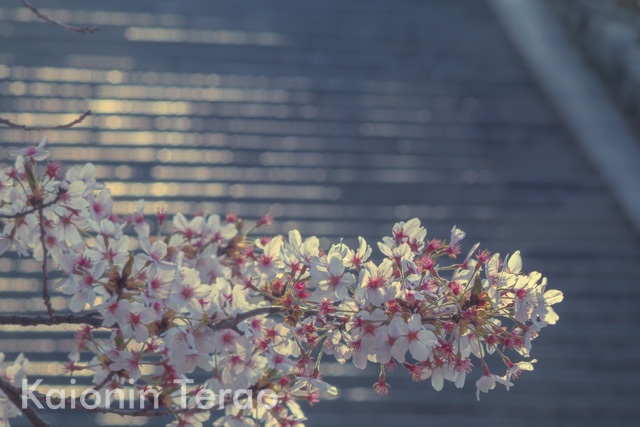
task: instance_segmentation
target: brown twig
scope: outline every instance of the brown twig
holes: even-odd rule
[[[103,318],[96,311],[82,315],[54,315],[51,317],[35,316],[17,315],[0,315],[0,325],[13,325],[24,326],[47,325],[74,324],[85,324],[96,327],[102,327]],[[243,321],[256,316],[264,314],[273,314],[285,311],[282,307],[262,307],[238,314],[234,319],[225,320],[211,325],[209,327],[215,331],[226,329],[236,329],[238,324]]]
[[[8,398],[31,422],[34,427],[48,427],[50,426],[37,412],[30,404],[23,408],[21,394],[20,390],[13,386],[0,375],[0,388]]]
[[[41,325],[81,324],[85,324],[95,327],[102,327],[103,318],[95,315],[98,313],[88,313],[90,314],[78,315],[55,315],[52,317],[36,316],[14,315],[4,315],[0,316],[0,325],[34,326]]]
[[[20,129],[26,131],[43,131],[54,130],[67,129],[72,127],[80,123],[88,116],[92,115],[92,110],[88,110],[76,119],[71,122],[65,124],[52,127],[35,127],[18,124],[11,121],[7,119],[0,117],[0,123],[14,129]]]
[[[110,382],[115,374],[114,370],[113,372],[112,370],[103,381],[97,384],[92,388],[97,391],[98,391],[104,387],[104,386]]]
[[[42,246],[43,254],[42,266],[43,280],[43,300],[50,318],[53,319],[54,315],[54,311],[51,302],[48,286],[48,250],[46,244],[46,236],[44,214],[44,209],[41,203],[38,209],[39,222],[40,234],[40,241]]]
[[[34,326],[39,325],[81,324],[85,324],[95,327],[102,327],[103,318],[96,312],[92,312],[81,315],[68,314],[70,315],[54,315],[53,318],[40,316],[10,315],[0,315],[0,325]],[[227,329],[237,329],[237,325],[243,321],[259,315],[268,314],[273,314],[285,312],[284,307],[274,306],[269,307],[262,307],[238,314],[235,318],[226,320],[208,326],[215,331]],[[440,318],[436,317],[424,317],[421,322],[425,323],[440,322],[453,320],[454,316]],[[311,316],[317,314],[317,310],[304,310],[305,317]]]
[[[283,307],[273,306],[268,307],[262,307],[238,314],[234,318],[210,325],[210,328],[216,331],[226,329],[232,329],[237,330],[237,325],[241,322],[248,319],[259,315],[266,314],[273,314],[282,312],[285,310]]]
[[[22,4],[29,9],[40,19],[46,22],[62,28],[67,30],[82,33],[92,33],[101,29],[98,27],[77,27],[69,25],[59,22],[40,12],[37,8],[25,0],[21,0]]]
[[[40,206],[37,206],[31,209],[14,214],[10,215],[4,214],[0,214],[0,218],[15,219],[20,218],[35,212],[42,208],[43,209],[53,205],[57,203],[66,192],[66,189],[61,187],[58,189],[58,193],[55,199],[49,202],[45,203]]]

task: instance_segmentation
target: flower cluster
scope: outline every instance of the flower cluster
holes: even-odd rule
[[[387,394],[386,372],[402,368],[416,381],[429,380],[437,391],[448,381],[461,388],[475,364],[483,370],[476,383],[478,396],[500,383],[509,388],[522,370],[531,370],[533,361],[511,362],[509,351],[528,358],[532,340],[547,326],[559,320],[551,306],[562,300],[562,292],[546,289],[548,283],[538,272],[523,274],[519,251],[506,258],[475,246],[459,261],[464,232],[454,226],[448,240],[430,239],[418,218],[399,223],[376,245],[381,254],[372,256],[372,248],[362,237],[355,248],[341,242],[322,249],[316,236],[304,239],[296,229],[286,235],[251,239],[248,234],[270,223],[268,216],[251,226],[231,213],[224,218],[217,215],[174,216],[170,227],[168,214],[160,210],[153,222],[144,216],[144,201],[139,201],[138,210],[125,218],[115,215],[110,190],[97,182],[92,164],[62,172],[61,164],[48,162],[39,176],[36,165],[47,157],[46,139],[38,146],[12,152],[16,157],[15,165],[0,172],[0,254],[11,249],[45,263],[48,256],[63,276],[54,286],[69,297],[69,308],[76,313],[88,311],[86,324],[79,326],[66,368],[69,373],[92,369],[96,386],[104,391],[132,383],[141,391],[152,389],[159,394],[162,407],[169,408],[176,418],[171,426],[199,426],[209,418],[212,411],[224,406],[224,414],[214,425],[302,425],[304,416],[297,402],[315,400],[338,391],[322,380],[322,354],[363,369],[369,364],[379,365],[380,379],[374,386],[376,393]],[[279,397],[273,408],[239,407],[222,398],[216,408],[202,411],[193,402],[201,389],[271,390]],[[179,409],[178,383],[197,373],[208,372],[206,382],[188,390],[189,407]],[[506,373],[502,376],[491,373],[485,359],[494,353],[505,362]],[[2,376],[11,380],[24,375],[22,358],[16,374],[0,364]],[[1,416],[18,415],[0,392]],[[96,331],[108,331],[107,336],[97,337]]]

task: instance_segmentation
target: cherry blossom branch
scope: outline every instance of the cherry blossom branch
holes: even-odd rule
[[[44,209],[41,204],[38,207],[39,224],[40,232],[40,241],[42,245],[43,255],[42,265],[43,281],[43,300],[50,318],[53,319],[54,315],[54,311],[51,302],[48,287],[48,249],[46,245],[45,227],[44,214]]]
[[[14,387],[1,376],[0,377],[0,388],[8,398],[31,422],[34,427],[48,427],[50,426],[37,412],[30,404],[23,408],[21,394],[20,390]]]
[[[104,386],[110,382],[115,374],[114,370],[113,372],[112,370],[105,378],[103,381],[97,384],[92,388],[97,391],[98,391],[104,387]]]
[[[4,214],[0,214],[0,218],[13,219],[20,218],[35,212],[42,208],[43,209],[51,206],[56,204],[62,197],[66,193],[66,189],[60,187],[56,196],[52,201],[45,203],[25,211],[10,215]]]
[[[241,322],[250,318],[261,315],[266,314],[272,314],[279,313],[285,311],[284,307],[276,306],[272,306],[268,307],[262,307],[251,310],[237,315],[232,319],[224,321],[210,325],[210,328],[216,331],[226,329],[232,329],[237,330],[237,325]]]
[[[84,324],[96,327],[102,327],[103,318],[96,312],[92,312],[81,315],[68,314],[70,315],[54,315],[53,318],[40,316],[10,315],[0,315],[0,325],[34,326],[43,325],[78,324]],[[283,307],[275,306],[258,308],[239,314],[234,318],[210,325],[209,327],[215,331],[226,329],[236,329],[238,324],[243,321],[259,315],[281,313],[286,311]],[[423,323],[430,323],[436,321],[446,321],[455,319],[453,316],[444,318],[428,317],[423,317]],[[308,310],[304,312],[307,315],[317,314],[317,310]]]
[[[46,238],[44,214],[44,209],[49,206],[56,204],[61,198],[66,191],[64,188],[59,188],[56,197],[51,201],[47,203],[43,203],[39,200],[34,208],[12,215],[0,215],[3,218],[14,218],[23,217],[31,213],[38,212],[40,233],[40,241],[42,246],[43,252],[42,270],[43,274],[43,300],[50,318],[53,319],[54,315],[54,311],[51,302],[48,286],[48,249],[46,245]]]
[[[74,324],[85,324],[96,327],[102,327],[103,318],[95,312],[82,315],[54,315],[51,317],[35,316],[13,315],[4,315],[0,316],[0,325],[15,325],[24,326],[47,325]],[[223,321],[211,325],[209,327],[215,331],[226,329],[236,329],[238,324],[243,321],[259,315],[283,312],[284,308],[276,306],[270,307],[262,307],[238,314],[235,318]]]
[[[98,313],[89,313],[80,316],[71,314],[69,315],[54,315],[53,317],[14,315],[4,315],[0,316],[0,325],[34,326],[41,325],[79,324],[84,324],[96,327],[102,327],[103,318],[95,315]]]
[[[35,127],[18,124],[11,121],[7,119],[0,117],[0,123],[14,129],[20,129],[26,131],[43,131],[54,130],[67,129],[72,127],[82,122],[88,116],[92,115],[92,110],[87,110],[80,116],[76,119],[68,123],[51,127]]]
[[[25,0],[21,0],[22,4],[29,9],[40,19],[46,22],[62,28],[67,30],[82,33],[92,33],[101,29],[98,27],[77,27],[65,24],[55,20],[46,15],[41,12],[34,6]]]
[[[51,317],[18,315],[4,315],[0,316],[0,325],[15,325],[24,326],[47,325],[74,324],[85,324],[96,327],[102,327],[103,318],[97,312],[93,312],[82,315],[54,315]],[[284,307],[274,306],[269,307],[262,307],[238,314],[235,318],[223,321],[210,325],[210,328],[216,331],[226,329],[236,329],[238,324],[243,321],[259,315],[280,313],[284,311]]]

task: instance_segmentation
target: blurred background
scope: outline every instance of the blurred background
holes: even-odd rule
[[[72,25],[101,27],[95,34],[78,34],[42,22],[18,1],[0,0],[0,116],[25,125],[52,126],[70,121],[89,108],[95,114],[71,129],[48,132],[53,159],[71,165],[92,162],[115,196],[119,215],[134,211],[138,198],[146,198],[147,215],[164,206],[170,212],[235,213],[252,220],[269,213],[275,216],[273,234],[299,228],[304,235],[318,235],[324,247],[344,236],[350,245],[361,235],[373,245],[398,221],[419,216],[431,237],[447,238],[454,224],[467,232],[463,253],[477,241],[494,253],[522,252],[525,270],[543,272],[553,288],[563,291],[566,299],[556,308],[562,320],[534,342],[535,372],[523,374],[510,393],[497,389],[475,401],[476,370],[461,391],[448,382],[442,392],[435,392],[429,383],[415,384],[405,373],[390,376],[391,394],[381,399],[372,392],[379,372],[327,363],[325,379],[340,388],[340,398],[305,407],[310,426],[516,425],[521,426],[563,426],[636,425],[639,414],[640,376],[637,335],[640,264],[639,237],[603,180],[535,80],[485,0],[240,0],[38,1],[35,5],[52,18]],[[21,351],[31,360],[30,377],[44,378],[45,385],[69,384],[59,364],[70,348],[73,328],[0,328],[0,349],[11,361]],[[629,124],[637,120],[633,109],[592,52],[585,50],[584,29],[599,16],[624,16],[616,24],[638,25],[637,3],[630,1],[562,1],[556,11],[576,45],[606,84]],[[0,262],[0,312],[43,312],[37,262],[5,256]],[[56,426],[161,424],[158,420],[45,413]],[[0,158],[6,163],[8,149],[38,142],[44,134],[0,127]],[[66,299],[56,293],[53,306],[62,310]],[[609,13],[587,8],[606,2]],[[27,425],[23,417],[15,425]]]

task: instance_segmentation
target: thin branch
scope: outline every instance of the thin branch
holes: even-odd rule
[[[85,324],[95,327],[102,327],[103,318],[96,312],[92,312],[81,315],[68,314],[70,315],[55,315],[51,318],[42,316],[12,315],[0,315],[0,325],[34,326],[39,325],[81,324]],[[226,320],[208,326],[215,331],[227,329],[237,329],[238,324],[243,321],[253,317],[265,314],[273,314],[285,312],[284,307],[274,306],[269,307],[262,307],[238,314],[235,318]],[[444,322],[455,320],[455,316],[442,317],[444,318],[432,317],[423,317],[422,323]],[[317,314],[317,310],[306,310],[304,313],[306,317]]]
[[[238,314],[234,318],[210,325],[210,328],[216,331],[226,329],[232,329],[236,330],[239,323],[250,318],[260,315],[267,314],[272,314],[279,313],[285,311],[284,307],[274,306],[269,307],[262,307]]]
[[[35,127],[18,124],[11,121],[7,119],[0,117],[0,123],[14,129],[20,129],[26,131],[43,131],[54,130],[67,129],[72,127],[80,123],[88,116],[92,115],[92,110],[88,110],[76,119],[71,122],[64,124],[52,127]]]
[[[42,246],[43,254],[42,266],[43,280],[43,300],[50,318],[53,319],[54,315],[54,311],[51,302],[48,286],[48,249],[46,245],[46,236],[44,214],[44,209],[41,203],[38,208],[39,223],[40,233],[40,241]]]
[[[66,189],[59,187],[57,196],[51,201],[27,210],[25,211],[10,215],[4,214],[0,214],[0,218],[15,219],[28,215],[37,211],[41,208],[43,209],[53,205],[57,203],[62,197],[66,193]]]
[[[78,315],[55,315],[52,317],[36,316],[14,315],[4,315],[0,316],[0,325],[34,326],[41,325],[81,324],[85,324],[95,327],[101,327],[102,325],[103,319],[94,313],[88,313],[90,314]]]
[[[22,402],[21,392],[2,377],[0,375],[0,388],[9,399],[31,422],[34,427],[48,427],[50,426],[37,412],[31,405],[28,405],[23,409]]]
[[[82,315],[76,315],[72,314],[66,315],[54,315],[51,317],[19,315],[0,315],[0,325],[11,325],[24,326],[47,325],[74,324],[85,324],[96,327],[102,327],[103,318],[96,311]],[[238,314],[234,319],[225,320],[209,326],[215,331],[226,329],[236,329],[238,324],[243,321],[256,316],[264,314],[273,314],[283,312],[284,308],[276,306],[274,307],[262,307]]]
[[[74,324],[85,324],[96,327],[102,327],[103,318],[94,312],[82,315],[54,315],[50,317],[38,316],[16,315],[0,315],[0,325],[13,325],[24,326],[47,325]],[[262,307],[239,314],[233,319],[225,320],[209,326],[215,331],[226,329],[236,329],[238,324],[247,319],[264,314],[271,314],[283,312],[284,308],[275,306],[277,307]]]
[[[67,30],[82,33],[92,33],[101,29],[97,27],[77,27],[68,25],[57,21],[42,13],[35,7],[25,0],[21,0],[22,4],[29,9],[40,19],[46,22],[62,28]]]
[[[43,252],[42,268],[43,278],[43,300],[48,312],[50,319],[54,319],[54,311],[51,302],[48,286],[48,249],[46,245],[46,235],[44,213],[44,209],[49,206],[56,204],[67,191],[63,188],[59,188],[56,197],[51,201],[43,204],[41,200],[37,202],[35,207],[30,210],[25,211],[12,215],[0,215],[0,218],[17,218],[25,216],[36,211],[38,212],[40,233],[40,240]]]
[[[110,382],[115,374],[114,370],[113,372],[112,370],[103,381],[93,387],[94,390],[98,391],[103,388],[106,384]]]

